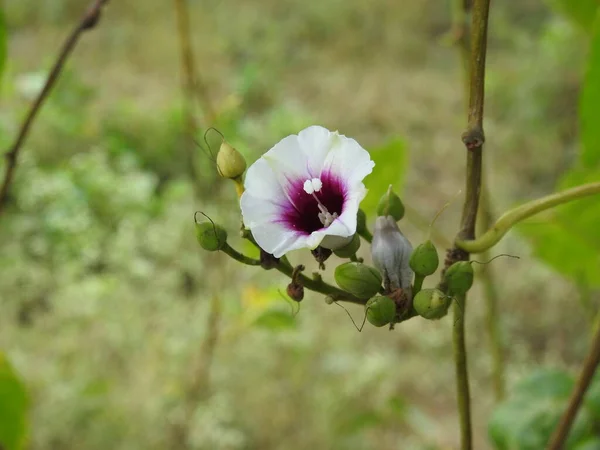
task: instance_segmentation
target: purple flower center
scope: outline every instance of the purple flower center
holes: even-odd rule
[[[321,204],[332,214],[336,213],[338,217],[342,214],[345,200],[346,192],[345,186],[339,178],[329,173],[323,173],[320,178],[322,185],[321,189],[313,194],[307,193],[304,188],[304,184],[306,180],[303,179],[292,182],[288,194],[291,204],[285,206],[282,212],[282,222],[290,229],[309,235],[313,232],[323,229],[324,225],[319,217],[320,210],[319,205],[314,196],[316,196]]]

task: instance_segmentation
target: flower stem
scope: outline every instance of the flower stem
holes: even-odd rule
[[[413,287],[413,293],[412,291],[413,299],[422,288],[423,283],[425,277],[417,274],[415,274],[414,282]]]
[[[468,378],[467,353],[465,343],[465,329],[464,325],[465,315],[465,305],[466,295],[456,296],[453,307],[453,311],[455,320],[453,330],[453,343],[456,379],[457,398],[458,404],[460,422],[461,446],[461,450],[467,450],[472,448],[472,433],[470,403],[470,391]]]
[[[477,239],[460,238],[455,241],[457,247],[469,253],[480,253],[491,248],[516,224],[540,212],[571,201],[600,193],[600,182],[593,182],[540,198],[524,204],[509,211],[502,215],[490,229]]]
[[[245,255],[232,248],[228,243],[225,243],[221,250],[229,256],[239,262],[247,265],[254,266],[260,266],[260,261]]]
[[[371,243],[373,238],[373,237],[370,231],[366,228],[363,231],[362,229],[360,233],[359,231],[359,235],[368,242]]]
[[[594,374],[600,362],[600,328],[598,328],[595,335],[592,347],[585,360],[583,368],[574,391],[571,396],[568,406],[562,417],[558,426],[552,436],[549,444],[547,450],[558,450],[562,449],[572,426],[577,413],[582,403],[583,398],[592,380]]]

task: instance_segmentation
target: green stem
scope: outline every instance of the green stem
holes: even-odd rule
[[[254,266],[260,266],[261,262],[260,261],[245,255],[232,248],[228,243],[225,243],[221,250],[229,256],[239,262],[247,265]]]
[[[540,198],[524,204],[507,212],[501,216],[491,228],[478,238],[473,240],[465,239],[458,239],[454,242],[458,248],[470,253],[480,253],[491,248],[516,224],[540,212],[571,201],[600,193],[600,182],[593,182]]]
[[[357,258],[356,254],[354,254],[350,256],[349,259],[353,262],[358,262],[358,258]]]
[[[453,334],[453,343],[456,379],[457,399],[459,412],[461,439],[461,449],[467,450],[472,448],[472,434],[471,423],[470,400],[470,393],[467,366],[467,353],[465,343],[465,305],[466,295],[456,296],[453,308],[454,317]]]
[[[415,275],[413,287],[413,293],[412,291],[413,299],[422,288],[422,287],[425,277],[417,274],[415,272]]]
[[[366,228],[360,232],[359,235],[368,242],[371,243],[373,238],[373,237],[370,231]]]

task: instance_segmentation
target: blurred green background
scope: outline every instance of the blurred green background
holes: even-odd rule
[[[218,178],[211,157],[190,141],[185,113],[175,1],[112,0],[97,28],[84,35],[24,145],[7,209],[0,219],[0,441],[6,449],[61,449],[450,449],[458,447],[450,316],[441,321],[409,320],[392,332],[367,326],[359,334],[344,311],[310,292],[294,320],[283,294],[287,282],[281,274],[240,266],[222,254],[203,252],[194,240],[193,213],[199,209],[228,229],[234,247],[250,252],[237,236],[241,219],[233,185]],[[415,245],[427,238],[429,220],[464,186],[464,148],[459,137],[466,122],[462,70],[458,51],[446,42],[451,25],[450,3],[437,1],[393,2],[382,0],[245,0],[188,1],[195,62],[209,99],[195,106],[199,143],[207,126],[216,126],[251,162],[283,137],[316,123],[358,139],[379,164],[366,183],[371,190],[364,207],[369,212],[391,182],[410,208],[400,227]],[[520,260],[500,258],[490,266],[499,295],[499,326],[505,347],[507,392],[512,396],[532,390],[518,385],[533,376],[539,386],[550,386],[541,404],[522,399],[496,407],[484,288],[478,283],[470,295],[467,326],[476,448],[540,449],[539,434],[556,422],[595,327],[600,297],[600,213],[597,198],[536,217],[511,234],[492,252],[519,255]],[[519,2],[492,2],[488,58],[486,113],[486,178],[493,215],[562,186],[600,179],[600,175],[600,22],[593,29],[597,2],[523,0]],[[7,149],[67,34],[89,3],[83,0],[4,0],[2,31],[6,32],[8,53],[0,91],[0,146]],[[458,228],[461,195],[439,219],[435,227],[450,241]],[[577,445],[600,448],[584,442],[596,433],[600,408],[591,405]],[[299,251],[290,257],[316,271],[318,264]],[[348,306],[357,323],[362,321],[363,308]],[[370,258],[365,244],[360,255]]]

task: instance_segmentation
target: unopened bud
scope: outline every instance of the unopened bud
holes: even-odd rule
[[[399,288],[408,289],[412,286],[413,272],[409,265],[409,262],[412,251],[412,245],[400,231],[393,216],[377,217],[374,230],[371,251],[374,264],[380,271],[384,281],[385,287],[392,291]]]
[[[221,144],[220,148],[217,154],[216,161],[218,171],[221,176],[225,178],[234,179],[241,177],[246,169],[246,162],[242,154],[224,140]]]
[[[348,258],[356,254],[361,244],[360,239],[358,234],[354,234],[352,240],[345,246],[339,249],[334,250],[334,254],[339,257],[344,258]]]
[[[334,304],[335,300],[334,298],[330,296],[326,296],[325,299],[325,303],[328,305]]]
[[[365,305],[367,320],[376,327],[382,327],[394,321],[396,314],[396,305],[394,301],[388,297],[384,296],[378,296],[370,299]]]
[[[474,277],[474,272],[471,263],[467,261],[458,261],[451,265],[446,271],[444,276],[444,280],[448,290],[448,294],[452,296],[465,294],[472,286]]]
[[[227,233],[225,229],[218,225],[210,222],[195,223],[196,231],[196,236],[198,241],[202,248],[208,251],[216,251],[221,249],[225,246],[227,238]]]
[[[410,266],[415,273],[422,276],[428,276],[433,274],[437,270],[439,263],[439,259],[436,248],[430,240],[428,240],[416,247],[413,252],[409,261]]]
[[[318,263],[320,268],[323,269],[325,268],[324,262],[331,256],[332,252],[333,251],[329,249],[321,246],[319,246],[312,250],[311,249],[311,253],[315,259]]]
[[[260,264],[263,269],[268,270],[269,270],[276,267],[279,263],[279,258],[273,257],[275,256],[267,252],[262,249],[260,249]]]
[[[424,318],[429,319],[438,319],[446,315],[451,301],[451,297],[445,296],[443,292],[438,289],[423,289],[416,294],[413,300],[413,306],[417,313]]]
[[[335,269],[334,278],[339,287],[361,299],[367,299],[372,297],[379,292],[380,287],[381,289],[382,278],[379,272],[374,268],[362,263],[354,262],[348,262],[339,266]]]
[[[401,220],[404,216],[405,210],[404,206],[400,198],[397,194],[393,192],[391,184],[387,191],[381,198],[377,207],[377,216],[391,216],[397,221]]]

